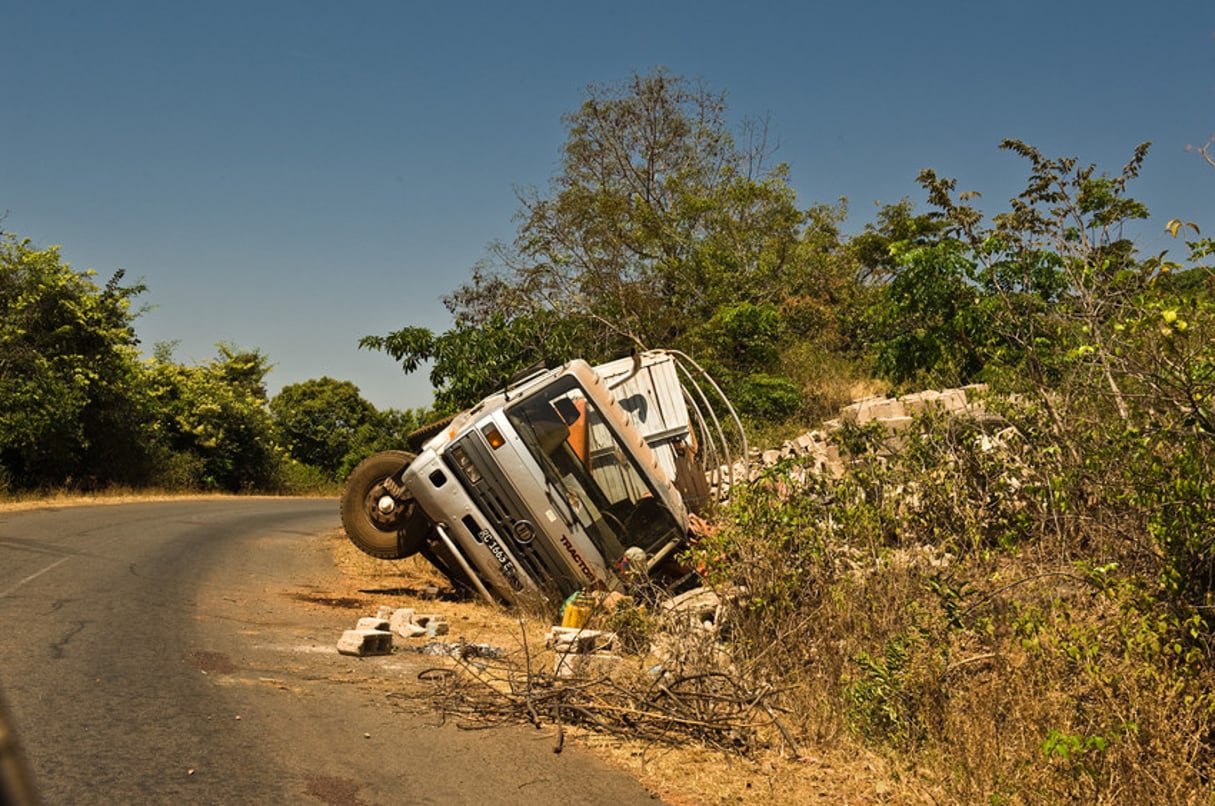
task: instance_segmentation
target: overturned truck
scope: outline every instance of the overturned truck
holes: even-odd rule
[[[349,476],[341,500],[342,523],[350,539],[364,552],[384,560],[422,554],[457,586],[493,602],[514,603],[529,598],[564,598],[579,590],[620,590],[630,578],[646,577],[672,585],[685,573],[675,560],[696,514],[713,504],[735,482],[736,466],[745,467],[746,443],[739,417],[708,373],[684,354],[672,351],[649,351],[593,367],[583,360],[523,374],[505,388],[451,419],[410,435],[410,451],[385,451],[365,459]]]

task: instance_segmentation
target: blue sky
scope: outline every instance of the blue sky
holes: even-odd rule
[[[443,331],[450,322],[439,298],[463,281],[492,241],[512,239],[517,187],[543,186],[558,169],[563,114],[576,108],[588,83],[612,84],[659,66],[726,92],[732,118],[766,118],[801,205],[850,200],[849,231],[859,231],[879,204],[907,197],[925,208],[915,175],[926,166],[977,191],[993,210],[1024,187],[1025,164],[996,147],[1005,136],[1023,139],[1050,156],[1074,156],[1116,174],[1142,140],[1155,143],[1133,194],[1154,212],[1139,241],[1145,254],[1177,246],[1163,234],[1164,221],[1180,216],[1215,234],[1215,171],[1186,149],[1215,134],[1215,4],[1211,0],[963,2],[661,2],[388,2],[73,2],[10,0],[4,5],[0,72],[0,227],[44,246],[59,245],[74,269],[95,269],[104,281],[118,267],[149,286],[136,329],[145,346],[177,340],[176,359],[189,363],[211,358],[219,341],[262,350],[274,365],[269,389],[324,375],[353,381],[376,407],[412,408],[431,402],[425,373],[406,377],[387,355],[357,350],[358,337],[415,325]]]

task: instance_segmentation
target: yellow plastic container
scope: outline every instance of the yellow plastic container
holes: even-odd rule
[[[564,608],[562,618],[562,627],[580,629],[584,628],[589,620],[591,609],[591,601],[586,597],[580,594],[569,599]]]

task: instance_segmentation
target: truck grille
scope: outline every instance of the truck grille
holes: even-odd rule
[[[504,548],[514,557],[523,570],[541,586],[554,585],[562,595],[568,595],[581,586],[569,577],[555,548],[541,533],[541,527],[505,478],[489,449],[474,431],[466,435],[457,443],[466,453],[481,476],[476,483],[471,483],[453,462],[451,466]],[[516,538],[520,531],[527,532],[529,528],[535,539],[525,543]]]

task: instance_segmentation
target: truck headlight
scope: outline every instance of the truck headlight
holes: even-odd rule
[[[463,447],[458,446],[453,449],[452,454],[460,468],[463,472],[470,483],[475,484],[481,480],[481,475],[467,454]]]

